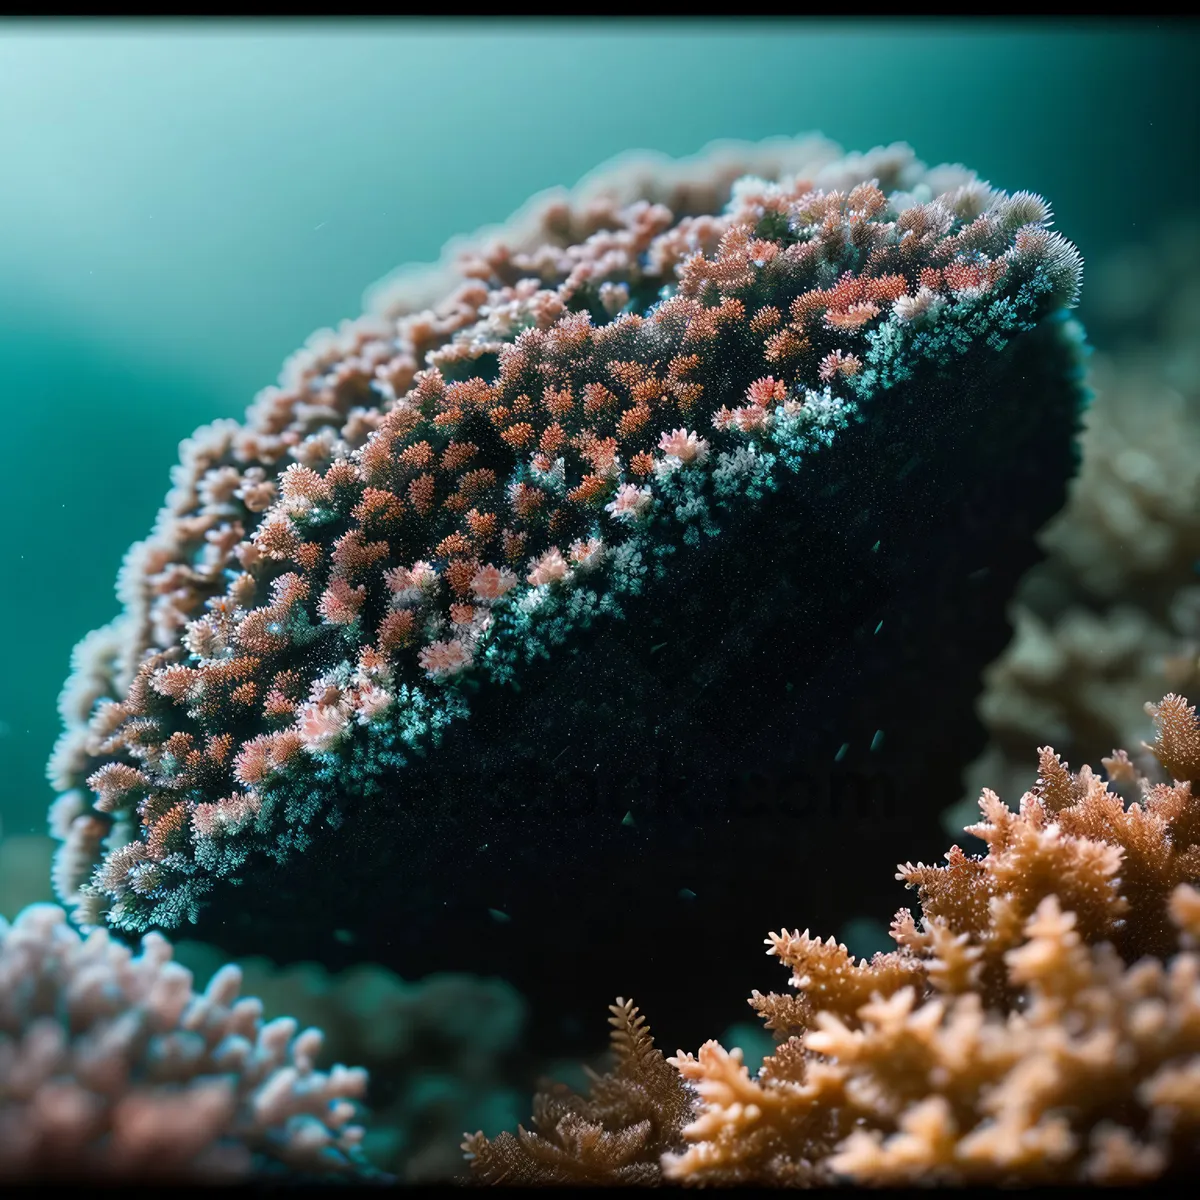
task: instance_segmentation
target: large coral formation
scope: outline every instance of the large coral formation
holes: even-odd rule
[[[1150,244],[1118,250],[1096,266],[1088,292],[1089,334],[1097,347],[1089,377],[1096,396],[1085,417],[1081,467],[1064,508],[1040,536],[1049,556],[1023,579],[1013,607],[1015,631],[1011,644],[989,669],[978,710],[991,736],[990,748],[967,776],[971,782],[1027,788],[1031,752],[1046,739],[1077,760],[1094,761],[1115,745],[1135,746],[1150,733],[1136,700],[1167,690],[1195,693],[1200,684],[1200,364],[1195,350],[1200,343],[1200,220],[1193,216],[1164,229]]]
[[[217,971],[203,994],[193,993],[190,973],[172,960],[172,946],[158,933],[147,934],[137,955],[99,929],[84,939],[67,924],[62,909],[40,903],[25,908],[11,924],[0,919],[0,1177],[7,1180],[208,1181],[292,1171],[293,1177],[364,1176],[369,1172],[358,1148],[363,1130],[354,1121],[367,1081],[364,1070],[337,1065],[327,1072],[313,1068],[323,1035],[313,1027],[297,1033],[297,1022],[287,1017],[264,1023],[259,1000],[239,997],[241,974],[233,965]]]
[[[1128,804],[1088,766],[1073,774],[1049,747],[1041,751],[1038,781],[1014,813],[990,790],[980,798],[981,821],[967,830],[988,844],[983,856],[950,849],[945,866],[904,865],[897,876],[919,892],[921,917],[901,909],[892,927],[898,950],[856,962],[841,945],[795,931],[770,935],[769,952],[791,970],[792,994],[753,994],[751,1002],[780,1042],[753,1078],[735,1051],[713,1042],[670,1060],[694,1091],[694,1119],[683,1128],[684,1148],[659,1140],[663,1178],[690,1183],[933,1183],[1140,1182],[1195,1170],[1200,1161],[1200,801],[1200,722],[1186,701],[1171,694],[1150,711],[1158,731],[1151,750],[1173,783],[1155,783],[1138,774],[1124,751],[1104,760],[1111,781],[1138,786],[1141,799]],[[513,1141],[485,1143],[469,1142],[478,1163],[513,1160]],[[608,1114],[605,1137],[613,1144],[642,1117],[634,1108]]]
[[[897,819],[930,835],[945,797],[929,786],[924,752],[952,765],[973,752],[974,722],[964,702],[1005,637],[1003,599],[1035,553],[1029,536],[1061,502],[1081,400],[1078,328],[1060,318],[1076,298],[1081,262],[1036,195],[995,191],[962,167],[925,168],[903,147],[842,158],[824,142],[753,148],[734,172],[728,158],[594,183],[577,197],[544,203],[502,240],[466,251],[451,298],[419,314],[390,291],[377,312],[314,342],[238,423],[218,422],[189,440],[154,535],[131,552],[121,579],[126,615],[83,642],[62,705],[68,728],[54,758],[57,892],[81,922],[132,931],[193,921],[231,950],[252,949],[267,929],[286,954],[394,956],[406,975],[435,966],[444,921],[517,973],[528,972],[574,919],[613,922],[607,887],[645,911],[643,943],[653,945],[681,894],[735,945],[764,915],[742,912],[746,865],[761,852],[756,819],[727,829],[753,768],[766,771],[776,804],[797,808],[815,857],[829,836],[887,840],[854,806],[881,788]],[[489,933],[489,909],[546,941],[510,951]],[[548,915],[534,880],[554,871],[573,901]],[[921,685],[931,696],[921,711],[894,698]],[[631,864],[650,854],[663,865],[653,879]],[[356,950],[334,944],[337,927],[354,927]],[[917,727],[939,729],[939,744],[919,747]],[[863,899],[843,880],[837,903]]]

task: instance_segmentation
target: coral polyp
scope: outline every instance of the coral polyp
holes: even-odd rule
[[[847,703],[813,680],[832,670],[805,648],[833,618],[854,624],[888,608],[896,636],[916,646],[923,635],[895,608],[897,579],[926,575],[915,541],[961,576],[987,562],[989,538],[1021,539],[1059,504],[1079,405],[1076,334],[1052,317],[1075,303],[1082,263],[1036,195],[996,191],[960,167],[925,168],[903,147],[841,159],[823,142],[755,148],[736,172],[721,158],[638,178],[636,168],[541,207],[506,239],[463,250],[448,300],[415,314],[402,292],[383,290],[372,314],[312,341],[238,423],[216,422],[187,441],[155,533],[131,551],[120,580],[125,616],[84,644],[62,706],[69,726],[54,758],[59,893],[81,922],[134,931],[198,920],[221,882],[268,875],[344,825],[376,835],[392,821],[400,875],[419,876],[427,842],[461,864],[451,827],[472,820],[469,795],[519,796],[523,785],[498,781],[496,763],[519,739],[488,720],[532,730],[515,760],[547,762],[567,745],[609,776],[634,776],[668,739],[668,776],[734,778],[758,751],[825,704],[829,736],[861,742]],[[960,518],[967,487],[1011,487],[1043,444],[1049,449],[1021,516],[994,520],[983,496],[964,539],[981,554],[972,564],[936,528]],[[784,670],[797,699],[771,698],[742,740],[745,718],[711,708],[715,691],[738,708],[754,683]],[[559,729],[562,710],[584,679],[594,705]],[[482,708],[488,753],[454,736]],[[560,791],[565,822],[585,820],[570,790]],[[784,597],[803,577],[822,600]],[[720,770],[695,744],[722,741]],[[1003,466],[976,471],[981,452]]]

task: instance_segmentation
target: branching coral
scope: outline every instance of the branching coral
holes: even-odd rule
[[[907,686],[938,677],[937,697],[921,721],[944,730],[938,753],[960,761],[974,731],[961,700],[1003,638],[1002,598],[1034,552],[1028,536],[1060,503],[1080,404],[1078,328],[1061,318],[1076,298],[1082,264],[1036,195],[996,191],[959,166],[927,169],[902,147],[842,158],[815,143],[753,151],[773,178],[729,172],[729,159],[593,185],[578,197],[545,202],[506,239],[464,252],[456,290],[438,309],[412,314],[400,300],[313,343],[238,423],[216,423],[188,442],[154,535],[131,552],[121,579],[125,617],[82,643],[62,705],[68,728],[54,758],[57,891],[81,923],[134,931],[209,918],[211,935],[248,945],[254,920],[281,936],[340,919],[365,931],[386,884],[407,907],[376,940],[438,942],[423,926],[446,910],[432,898],[454,871],[453,902],[483,922],[489,909],[533,917],[530,870],[614,872],[602,859],[638,798],[641,836],[678,841],[644,799],[657,786],[659,810],[705,838],[707,813],[729,809],[747,771],[765,763],[791,791],[799,764],[881,774],[917,824],[938,804],[912,751],[913,706],[886,702]],[[685,850],[667,895],[679,893],[709,848]],[[698,901],[722,908],[741,885],[732,877]],[[299,854],[319,836],[330,854],[320,865]]]
[[[843,946],[796,931],[770,935],[767,950],[791,970],[792,992],[750,998],[780,1043],[753,1078],[740,1055],[713,1042],[669,1060],[694,1091],[694,1118],[683,1128],[686,1149],[659,1140],[663,1178],[688,1183],[933,1183],[1140,1182],[1196,1170],[1200,1128],[1200,799],[1200,722],[1186,701],[1171,694],[1150,710],[1158,732],[1152,750],[1174,783],[1155,783],[1138,776],[1124,751],[1104,761],[1111,780],[1140,785],[1141,799],[1127,805],[1090,767],[1073,774],[1048,747],[1041,752],[1038,781],[1014,813],[990,790],[979,800],[983,819],[968,831],[987,843],[987,854],[971,856],[954,846],[942,866],[903,865],[898,877],[920,894],[921,918],[901,909],[892,927],[898,950],[856,962]],[[632,1111],[608,1123],[610,1138],[631,1127]],[[511,1139],[489,1148],[504,1162],[513,1151]],[[574,1164],[585,1170],[589,1161],[573,1147]],[[479,1162],[484,1148],[476,1138],[469,1145]]]
[[[323,1036],[315,1027],[300,1033],[290,1017],[263,1023],[260,1001],[239,997],[241,973],[230,965],[216,972],[203,995],[192,992],[190,972],[172,961],[172,947],[160,934],[147,934],[137,956],[99,929],[84,940],[66,924],[64,911],[51,905],[31,905],[10,924],[0,920],[0,1179],[45,1181],[56,1178],[118,1181],[223,1179],[289,1170],[302,1176],[367,1174],[358,1146],[363,1131],[353,1121],[367,1082],[364,1070],[337,1065],[327,1072],[313,1069]]]
[[[791,968],[796,995],[755,995],[752,1002],[783,1042],[755,1080],[715,1043],[673,1060],[698,1090],[701,1116],[684,1132],[696,1145],[663,1161],[666,1176],[699,1182],[707,1177],[791,1180],[800,1172],[867,1182],[1137,1181],[1193,1166],[1200,1107],[1200,956],[1177,948],[1178,934],[1200,935],[1200,807],[1191,789],[1200,777],[1200,728],[1185,701],[1170,695],[1153,712],[1159,731],[1153,750],[1177,783],[1153,785],[1143,779],[1143,798],[1128,806],[1088,767],[1073,775],[1048,748],[1042,752],[1038,782],[1014,814],[990,791],[979,801],[984,820],[968,830],[988,843],[987,855],[972,858],[954,847],[943,867],[903,866],[899,876],[921,896],[922,919],[902,910],[892,927],[899,951],[855,965],[842,947],[787,932],[770,938],[771,951]],[[1119,753],[1105,764],[1115,778],[1133,773],[1127,756]]]
[[[658,1158],[664,1148],[682,1144],[682,1128],[691,1113],[691,1097],[681,1079],[655,1047],[644,1018],[632,1003],[619,998],[611,1009],[613,1067],[603,1076],[590,1071],[590,1097],[583,1098],[562,1085],[536,1096],[532,1132],[519,1126],[517,1135],[503,1133],[489,1142],[481,1133],[467,1136],[463,1146],[476,1177],[483,1182],[506,1184],[574,1184],[641,1185],[659,1182]]]

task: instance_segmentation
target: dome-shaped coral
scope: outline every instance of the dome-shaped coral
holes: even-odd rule
[[[688,842],[715,811],[729,810],[746,769],[773,771],[794,794],[796,763],[883,770],[892,801],[914,812],[940,806],[936,787],[917,806],[896,782],[921,776],[905,740],[912,709],[962,708],[977,664],[996,653],[1006,590],[1032,554],[1028,534],[1059,505],[1079,406],[1076,335],[1050,317],[1075,301],[1081,262],[1037,196],[997,192],[961,167],[925,168],[903,147],[839,159],[824,142],[757,147],[733,170],[730,155],[656,173],[636,167],[534,209],[506,239],[462,251],[450,299],[420,314],[384,288],[371,315],[313,341],[239,423],[219,422],[189,440],[154,535],[131,552],[121,579],[125,616],[83,645],[63,706],[69,728],[55,754],[57,886],[80,920],[134,930],[198,920],[224,880],[247,881],[238,919],[341,920],[359,933],[381,869],[425,925],[453,901],[511,912],[529,869],[569,872],[642,817],[643,853],[661,853],[654,838]],[[928,682],[932,697],[885,714],[875,698],[885,677],[895,690]],[[315,877],[293,864],[315,840],[328,848]],[[680,845],[696,879],[717,846]],[[848,801],[836,790],[826,820],[846,824]],[[959,643],[944,634],[957,621],[976,630]]]

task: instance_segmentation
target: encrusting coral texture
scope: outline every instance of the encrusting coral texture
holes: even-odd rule
[[[670,1059],[691,1091],[693,1110],[681,1131],[675,1101],[659,1110],[659,1142],[638,1145],[639,1163],[660,1161],[662,1179],[694,1184],[1131,1183],[1185,1176],[1200,1166],[1200,801],[1200,724],[1186,700],[1170,694],[1150,711],[1158,732],[1151,749],[1172,783],[1154,783],[1137,775],[1127,754],[1117,751],[1103,763],[1111,781],[1139,787],[1140,799],[1128,804],[1090,767],[1073,774],[1050,748],[1041,750],[1038,781],[1014,813],[990,790],[980,799],[981,821],[967,830],[988,845],[978,857],[952,847],[943,866],[903,865],[898,877],[919,893],[921,916],[902,909],[891,928],[898,950],[856,962],[843,946],[796,931],[771,934],[767,950],[791,971],[792,993],[752,995],[751,1002],[780,1043],[753,1077],[738,1051],[713,1042]],[[568,1169],[545,1151],[546,1140],[523,1135],[467,1140],[476,1170],[483,1179],[562,1179]],[[588,1156],[591,1147],[628,1145],[647,1113],[633,1105],[612,1107],[587,1147],[538,1119],[578,1172],[603,1183],[620,1155]]]
[[[85,1180],[89,1182],[216,1181],[289,1173],[292,1178],[371,1175],[358,1147],[364,1130],[355,1121],[368,1079],[361,1068],[313,1069],[323,1034],[285,1017],[264,1024],[260,1001],[239,995],[242,976],[235,966],[219,969],[202,995],[192,992],[192,974],[172,960],[172,947],[160,933],[147,934],[137,955],[99,929],[82,939],[55,905],[27,906],[10,924],[0,919],[0,1179],[7,1181]]]
[[[921,751],[958,764],[974,753],[979,734],[966,702],[1006,636],[1003,599],[1035,554],[1031,533],[1061,504],[1082,400],[1079,329],[1064,317],[1077,298],[1082,262],[1037,195],[996,191],[963,167],[924,167],[905,146],[851,156],[816,140],[767,144],[684,164],[630,165],[568,197],[541,201],[495,241],[461,250],[448,300],[413,312],[427,279],[382,288],[372,314],[313,340],[238,423],[218,421],[188,440],[153,535],[130,552],[120,579],[123,617],[81,642],[61,705],[67,728],[53,759],[56,892],[81,924],[133,932],[194,922],[233,952],[254,948],[266,928],[288,954],[395,956],[406,975],[433,967],[445,921],[519,976],[546,951],[525,938],[530,964],[488,934],[492,913],[569,945],[542,900],[549,870],[597,922],[613,921],[604,886],[687,895],[742,945],[737,898],[762,839],[726,828],[750,770],[766,770],[783,805],[814,789],[830,812],[802,817],[817,855],[822,820],[844,838],[853,788],[883,786],[906,824],[930,834],[948,797],[931,792],[915,731],[936,727],[943,741]],[[647,948],[674,913],[662,898],[643,904]],[[894,697],[933,679],[928,705],[897,704]],[[654,879],[632,866],[651,853],[663,866]],[[353,952],[333,939],[339,924],[356,932]],[[854,832],[887,848],[874,823]]]

